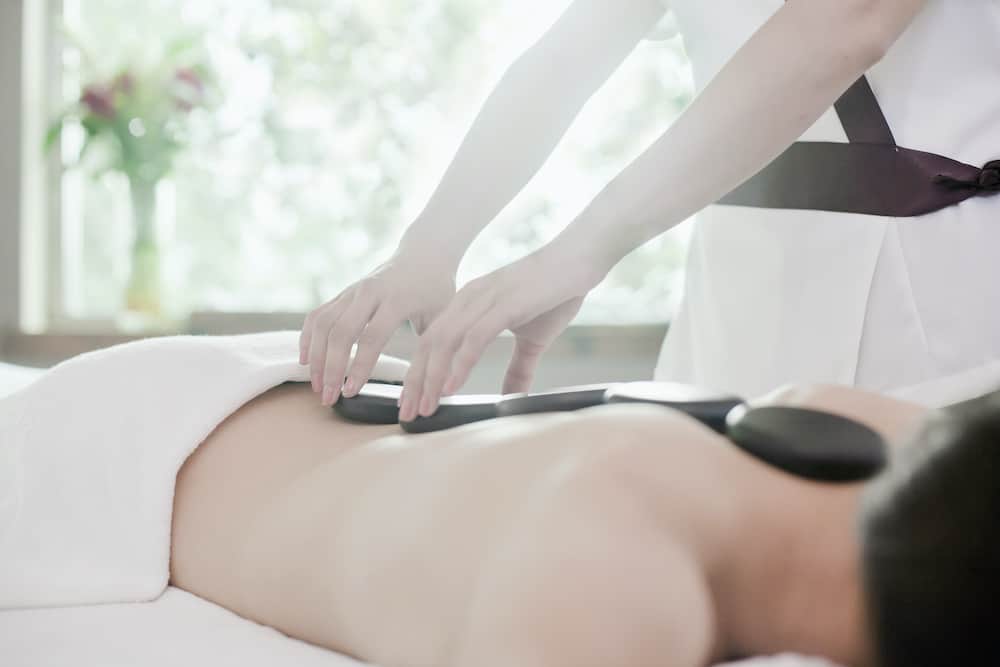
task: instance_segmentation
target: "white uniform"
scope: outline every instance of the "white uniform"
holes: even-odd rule
[[[978,197],[923,217],[897,218],[827,212],[711,206],[698,216],[688,263],[684,302],[667,336],[656,372],[657,379],[681,381],[753,395],[788,382],[832,382],[860,386],[932,405],[946,404],[1000,387],[1000,197]],[[900,146],[937,153],[977,166],[1000,157],[1000,3],[996,0],[931,0],[868,78]],[[762,24],[783,5],[783,0],[670,0],[683,33],[699,87],[704,86]],[[801,138],[814,141],[847,141],[836,114],[831,109]]]

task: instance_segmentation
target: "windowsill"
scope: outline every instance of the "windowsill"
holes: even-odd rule
[[[617,379],[649,379],[666,329],[666,324],[637,324],[633,325],[573,325],[552,346],[545,356],[539,375],[539,385],[554,386]],[[200,313],[193,316],[187,324],[175,330],[146,331],[133,333],[116,332],[106,325],[103,330],[90,326],[39,334],[11,333],[0,337],[0,361],[31,366],[46,367],[85,352],[150,337],[183,334],[206,335],[232,335],[275,330],[298,330],[304,317],[297,313]],[[512,347],[512,337],[508,334],[493,342],[487,350],[470,384],[473,388],[493,386],[496,376],[501,376]],[[411,357],[416,338],[408,328],[401,328],[386,347],[386,353],[404,358]]]

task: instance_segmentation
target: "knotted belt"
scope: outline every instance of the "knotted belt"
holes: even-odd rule
[[[820,210],[897,217],[919,216],[951,206],[976,196],[994,195],[1000,192],[1000,160],[992,161],[980,168],[940,155],[898,146],[877,100],[866,77],[862,77],[849,88],[834,106],[850,142],[797,142],[756,175],[720,200],[719,204],[763,208]]]

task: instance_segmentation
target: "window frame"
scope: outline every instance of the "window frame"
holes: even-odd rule
[[[0,89],[10,91],[11,95],[5,114],[6,122],[0,124],[0,143],[5,149],[0,151],[0,173],[6,176],[0,180],[0,338],[5,332],[20,328],[21,292],[21,221],[22,201],[21,144],[19,137],[23,121],[22,89],[23,25],[23,7],[21,2],[0,3]]]
[[[20,0],[0,6],[0,42],[15,46],[9,58],[10,70],[1,73],[4,89],[13,93],[8,109],[11,118],[0,130],[0,145],[8,147],[0,158],[13,161],[9,172],[15,176],[7,181],[8,193],[0,192],[0,201],[11,202],[10,223],[0,227],[0,246],[12,254],[12,261],[3,261],[2,301],[0,305],[0,331],[36,333],[53,329],[72,328],[61,307],[62,256],[61,232],[61,165],[57,153],[44,154],[42,150],[47,125],[54,113],[52,101],[58,98],[61,85],[60,62],[62,42],[57,28],[62,10],[62,0]],[[3,137],[4,128],[11,133],[11,137]]]

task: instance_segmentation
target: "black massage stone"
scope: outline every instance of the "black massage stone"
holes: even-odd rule
[[[730,394],[718,393],[683,384],[664,382],[634,382],[622,384],[609,388],[604,398],[606,403],[652,403],[678,410],[700,421],[717,432],[724,433],[726,429],[726,416],[736,407],[743,403],[742,399]]]
[[[501,395],[461,395],[443,398],[434,415],[400,423],[408,433],[426,433],[502,416],[580,409],[603,403],[651,403],[682,411],[728,437],[738,447],[769,464],[794,475],[817,480],[840,482],[864,480],[878,473],[887,463],[887,446],[879,435],[864,425],[836,415],[814,410],[784,406],[747,407],[738,397],[706,391],[686,385],[657,382],[630,383],[578,386],[534,394]],[[398,422],[398,402],[402,389],[401,385],[369,382],[352,398],[341,397],[333,409],[346,419],[371,424],[393,424]]]
[[[456,395],[442,398],[435,413],[428,417],[419,416],[411,421],[401,421],[400,425],[407,433],[425,433],[447,429],[466,424],[498,417],[498,404],[502,397],[498,395]]]
[[[560,412],[576,410],[602,404],[604,394],[611,385],[607,384],[564,387],[556,390],[528,394],[496,395],[460,395],[442,398],[438,410],[429,417],[420,417],[410,422],[401,422],[402,429],[411,433],[422,433],[441,430],[483,420],[516,415],[550,412]]]
[[[817,480],[839,482],[861,481],[872,477],[886,465],[888,456],[886,443],[877,433],[864,425],[841,416],[814,410],[784,406],[768,406],[753,408],[742,406],[731,411],[727,420],[727,434],[732,442],[749,453],[776,467],[798,476]]]
[[[341,396],[332,408],[335,412],[347,420],[371,424],[394,424],[398,423],[399,408],[397,403],[402,390],[402,385],[373,382],[369,382],[364,385],[355,396],[349,398]]]
[[[573,411],[602,404],[607,390],[616,385],[605,383],[567,387],[549,391],[526,394],[516,394],[503,398],[498,405],[497,416],[507,416],[551,412]]]

